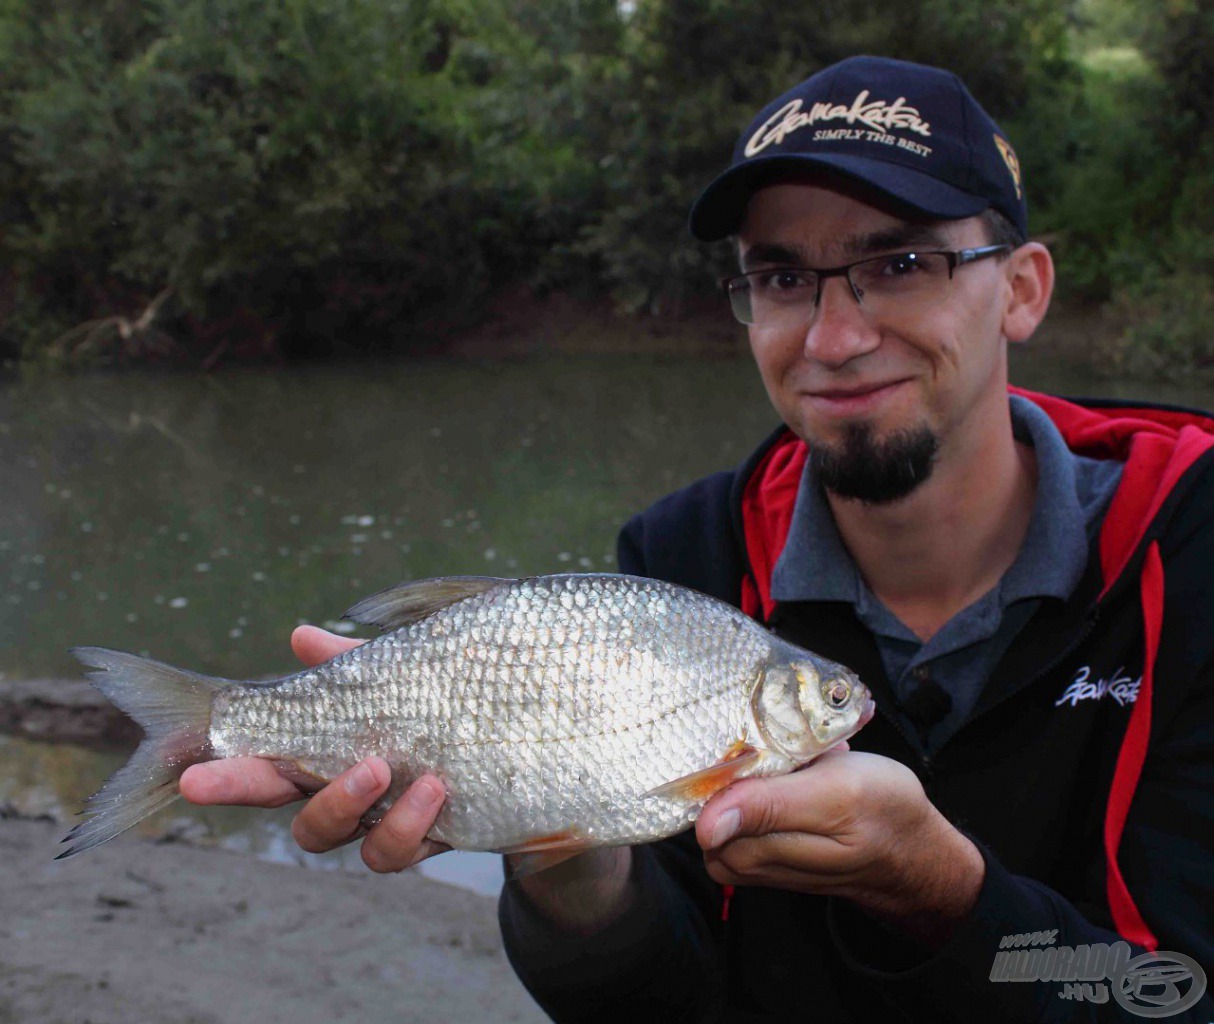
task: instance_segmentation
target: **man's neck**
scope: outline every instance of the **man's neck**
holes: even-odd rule
[[[1033,448],[1013,441],[1009,422],[1007,431],[964,458],[939,460],[930,478],[905,499],[888,505],[873,505],[826,494],[841,537],[871,592],[924,642],[958,612],[992,589],[1015,560],[1028,528],[1036,495],[1036,460]]]

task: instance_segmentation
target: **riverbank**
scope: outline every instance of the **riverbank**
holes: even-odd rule
[[[321,1024],[380,1020],[452,1024],[498,1021],[537,1024],[547,1019],[517,982],[502,952],[493,900],[427,880],[413,872],[384,877],[308,870],[262,862],[224,851],[125,838],[66,861],[51,860],[64,826],[49,821],[0,820],[0,1024],[247,1024]]]
[[[286,343],[281,351],[237,348],[203,358],[206,353],[192,351],[184,343],[173,348],[171,357],[106,349],[94,354],[95,362],[68,359],[57,366],[81,369],[93,366],[137,368],[155,366],[211,371],[236,364],[268,364],[282,368],[295,361],[340,364],[368,360],[435,358],[476,361],[521,359],[550,356],[609,355],[627,357],[639,355],[679,358],[729,359],[748,353],[747,331],[731,317],[723,296],[697,300],[678,315],[655,316],[622,313],[606,299],[586,300],[558,293],[539,297],[525,290],[508,290],[497,296],[475,320],[462,311],[449,318],[434,318],[411,326],[406,335],[381,337],[364,349],[336,340],[301,351]],[[1030,343],[1035,347],[1049,348],[1059,362],[1080,370],[1108,374],[1110,353],[1118,349],[1115,340],[1126,327],[1107,310],[1058,299]]]
[[[0,733],[35,740],[83,744],[102,749],[133,749],[141,734],[139,727],[84,679],[53,679],[7,680],[0,677]]]

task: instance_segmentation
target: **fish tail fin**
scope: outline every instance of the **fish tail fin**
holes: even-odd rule
[[[229,683],[128,654],[95,647],[76,647],[71,652],[85,665],[96,670],[86,674],[104,695],[142,727],[146,735],[129,760],[85,803],[83,818],[62,841],[73,844],[55,859],[66,858],[91,849],[113,838],[179,797],[177,782],[188,766],[213,758],[209,735],[212,700],[217,691]]]

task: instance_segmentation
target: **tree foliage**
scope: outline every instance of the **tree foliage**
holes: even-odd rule
[[[197,359],[225,350],[285,354],[394,347],[419,324],[471,322],[504,287],[611,297],[624,310],[673,315],[708,297],[728,254],[693,242],[685,231],[689,201],[727,162],[737,133],[759,106],[815,70],[853,53],[876,53],[951,67],[1013,136],[1024,168],[1034,230],[1055,233],[1072,295],[1129,309],[1137,347],[1163,348],[1160,338],[1195,337],[1185,310],[1210,301],[1210,95],[1214,94],[1214,0],[1159,0],[826,0],[814,5],[774,5],[756,0],[312,0],[55,0],[0,0],[0,212],[0,350],[18,353],[187,348]]]

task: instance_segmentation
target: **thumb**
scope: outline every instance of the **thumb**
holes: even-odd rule
[[[787,775],[743,780],[730,786],[707,802],[696,823],[697,842],[706,851],[715,849],[740,836],[761,836],[798,827],[802,823],[806,781],[804,770],[821,765],[832,765],[850,751],[846,741],[842,741],[816,758],[801,770]]]
[[[715,849],[740,836],[764,835],[777,829],[776,823],[782,818],[782,800],[778,788],[770,785],[768,780],[757,780],[739,782],[708,802],[695,824],[698,844],[706,851]]]

